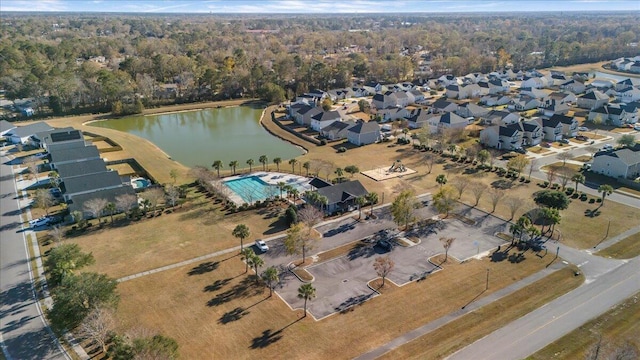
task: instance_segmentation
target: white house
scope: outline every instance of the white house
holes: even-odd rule
[[[513,99],[508,107],[511,110],[520,111],[524,111],[533,109],[537,108],[540,104],[538,99],[525,95],[521,95]]]
[[[523,139],[522,143],[526,146],[534,146],[540,144],[543,137],[543,130],[540,124],[535,120],[527,120],[519,123],[523,131]]]
[[[391,107],[392,108],[377,110],[377,115],[380,116],[381,122],[385,122],[400,119],[405,118],[408,116],[408,112],[405,108]]]
[[[4,136],[13,144],[29,144],[32,142],[32,137],[35,137],[37,133],[41,133],[47,131],[55,129],[44,122],[37,122],[28,125],[15,127],[6,131]],[[34,140],[40,141],[40,139],[33,139]]]
[[[422,103],[425,99],[425,94],[420,91],[416,89],[413,89],[409,91],[408,90],[407,95],[411,104]]]
[[[407,118],[408,122],[408,126],[413,129],[421,128],[430,122],[428,120],[436,116],[427,112],[427,111],[419,108],[412,111],[408,114]]]
[[[597,153],[594,157],[591,168],[593,172],[616,178],[634,179],[640,176],[640,146],[636,146],[633,148],[625,148],[614,151]]]
[[[514,150],[522,147],[522,143],[523,133],[520,129],[519,124],[513,124],[506,126],[492,126],[485,129],[480,132],[480,141],[483,145],[503,150]]]
[[[319,132],[323,128],[329,125],[335,121],[342,120],[338,111],[323,111],[311,117],[311,125],[310,125],[312,129]]]
[[[609,104],[602,107],[595,109],[591,110],[588,115],[588,120],[593,121],[598,119],[602,122],[617,126],[622,126],[629,123],[635,123],[636,118],[634,113],[630,113],[626,111],[626,107],[622,106],[618,104]]]
[[[592,91],[587,93],[577,98],[577,106],[584,109],[595,109],[603,106],[608,103],[609,97],[601,92],[597,90]]]
[[[467,120],[452,112],[449,112],[429,119],[429,124],[437,126],[438,130],[449,129],[464,129],[469,123]]]
[[[521,84],[521,88],[533,88],[540,89],[545,88],[549,86],[550,79],[546,77],[531,77],[524,80],[523,80]]]
[[[544,135],[544,139],[550,141],[557,141],[562,139],[563,125],[558,118],[554,119],[550,118],[548,119],[537,119],[540,121]]]
[[[369,144],[374,143],[380,139],[380,126],[375,122],[358,122],[355,126],[351,127],[347,130],[347,138],[349,142],[355,145],[360,146]]]
[[[475,118],[479,118],[484,116],[488,114],[490,110],[470,102],[468,102],[459,105],[455,113],[465,118],[471,117]]]
[[[484,124],[491,125],[507,125],[519,122],[520,117],[518,113],[513,113],[506,111],[494,110],[482,117],[482,119]]]
[[[633,87],[628,87],[622,90],[621,90],[616,93],[616,99],[621,102],[627,103],[640,100],[640,89]]]
[[[407,106],[411,103],[411,101],[409,97],[405,91],[399,91],[395,93],[394,94],[396,98],[396,106],[402,107],[403,108]]]
[[[505,95],[491,94],[489,95],[484,96],[480,99],[480,103],[485,105],[488,106],[499,106],[508,104],[511,100],[510,96]]]
[[[581,82],[575,79],[572,79],[560,85],[560,89],[566,90],[569,91],[574,94],[582,94],[586,89],[586,87],[583,82]]]
[[[436,101],[431,105],[431,111],[434,113],[439,113],[452,112],[456,110],[458,106],[456,103],[448,101],[443,99],[440,99]]]
[[[555,114],[559,114],[564,115],[568,113],[569,109],[568,105],[560,102],[550,98],[544,102],[540,104],[538,108],[540,113],[545,116],[550,117]]]
[[[330,140],[336,140],[343,139],[347,137],[347,130],[351,127],[355,126],[357,124],[353,121],[334,121],[334,122],[320,130],[320,134],[326,138]]]
[[[575,137],[578,133],[578,128],[579,124],[577,120],[573,117],[563,115],[559,114],[554,114],[550,119],[551,121],[558,120],[562,125],[562,135],[565,137]]]
[[[390,107],[394,107],[398,105],[397,100],[396,94],[392,92],[388,92],[383,94],[382,93],[378,93],[374,95],[372,101],[372,105],[377,109],[385,109]]]

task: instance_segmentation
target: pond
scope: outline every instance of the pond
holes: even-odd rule
[[[189,167],[200,165],[210,167],[215,160],[221,160],[225,170],[229,168],[228,164],[236,159],[239,164],[238,168],[248,167],[246,161],[252,158],[256,167],[262,166],[257,159],[262,155],[266,155],[270,162],[276,157],[280,157],[285,165],[288,159],[302,155],[304,150],[269,134],[258,122],[263,109],[249,106],[232,107],[144,116],[136,116],[95,122],[90,125],[123,131],[151,141],[175,160]]]
[[[604,73],[604,72],[597,71],[593,73],[593,74],[595,78],[604,79],[608,79],[613,80],[617,82],[628,79],[629,78],[635,76],[631,75],[627,76],[623,75]]]

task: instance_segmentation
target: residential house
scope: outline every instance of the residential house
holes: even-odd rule
[[[409,97],[405,91],[399,91],[395,93],[394,92],[396,99],[396,106],[404,108],[404,107],[408,106],[411,102],[411,101]]]
[[[574,94],[581,94],[585,92],[586,88],[586,87],[583,82],[580,81],[575,79],[572,79],[560,85],[560,89],[566,90],[569,91]]]
[[[528,77],[523,80],[521,84],[521,88],[533,88],[540,89],[548,87],[550,85],[549,82],[550,79],[546,77]]]
[[[476,84],[468,84],[470,85],[463,86],[463,93],[464,97],[459,97],[460,99],[467,98],[478,98],[485,95],[489,94],[489,88],[487,87],[481,87],[480,85]]]
[[[585,109],[591,109],[591,110],[602,107],[609,102],[609,97],[597,90],[592,91],[587,93],[577,98],[577,107]]]
[[[628,87],[624,89],[616,92],[616,99],[621,102],[627,103],[636,101],[640,100],[640,89],[633,87]]]
[[[431,106],[431,111],[434,113],[439,113],[452,112],[456,110],[458,106],[456,103],[441,99],[436,100]]]
[[[456,77],[451,74],[445,74],[447,75],[443,75],[437,79],[437,83],[441,86],[446,88],[448,86],[453,84],[457,84],[459,85],[463,83]]]
[[[408,127],[414,129],[421,128],[429,123],[429,119],[436,116],[423,109],[418,108],[418,109],[413,110],[409,113],[407,118],[408,122]]]
[[[594,80],[588,85],[592,88],[595,88],[602,91],[606,91],[606,89],[614,88],[615,84],[613,80],[604,79],[600,79],[598,78]]]
[[[380,117],[380,121],[385,122],[405,118],[408,116],[408,112],[406,108],[390,107],[392,108],[377,110],[376,115]]]
[[[540,113],[547,117],[550,117],[556,114],[566,115],[569,110],[569,106],[566,104],[555,100],[555,99],[550,98],[540,104],[538,108]]]
[[[636,61],[630,66],[629,71],[635,73],[640,73],[640,61]]]
[[[523,146],[534,146],[540,144],[543,137],[543,130],[541,125],[535,120],[526,120],[519,123],[521,128],[523,132],[523,138],[522,142]]]
[[[123,186],[123,183],[117,171],[104,171],[102,172],[89,174],[85,174],[73,177],[63,178],[61,188],[65,201],[70,201],[72,196],[94,192],[100,190],[115,188]]]
[[[298,124],[306,126],[310,126],[311,124],[312,118],[318,114],[322,113],[323,111],[321,107],[312,106],[307,106],[302,108],[294,115],[294,119]]]
[[[368,91],[367,91],[361,87],[351,87],[352,97],[363,97],[368,96],[370,95]]]
[[[591,171],[597,173],[616,178],[635,179],[640,177],[640,146],[636,146],[632,148],[625,148],[613,151],[595,153],[591,167]]]
[[[462,117],[467,118],[471,117],[476,118],[480,118],[487,115],[490,110],[470,102],[468,102],[459,105],[455,113]]]
[[[483,145],[503,150],[514,150],[522,147],[523,132],[520,129],[519,124],[513,124],[506,126],[492,126],[485,129],[480,132],[480,141]]]
[[[118,187],[103,189],[91,192],[73,195],[67,203],[68,208],[71,213],[78,211],[82,213],[84,218],[90,218],[94,215],[86,211],[84,204],[88,201],[95,199],[104,199],[111,203],[116,203],[116,198],[125,195],[131,195],[135,196],[135,192],[131,186],[122,185]]]
[[[12,123],[9,122],[5,120],[0,120],[0,136],[4,136],[10,131],[16,128],[16,126]]]
[[[507,111],[494,110],[489,112],[489,113],[482,117],[483,124],[490,125],[507,125],[511,124],[516,123],[520,120],[520,116],[516,113],[512,113]]]
[[[534,88],[521,88],[519,92],[520,95],[523,95],[531,97],[537,99],[543,99],[547,97],[547,93],[543,90],[538,89]]]
[[[334,122],[320,130],[320,134],[326,138],[330,140],[334,140],[345,139],[347,136],[347,130],[351,127],[355,126],[357,124],[353,121],[334,121]]]
[[[540,105],[540,101],[538,99],[525,95],[520,95],[512,100],[507,109],[518,111],[524,111],[534,109]]]
[[[104,172],[108,170],[103,159],[99,158],[97,159],[93,159],[82,161],[69,163],[59,164],[55,169],[61,179],[71,178],[72,177]]]
[[[318,131],[336,121],[342,120],[338,111],[322,111],[311,117],[311,122],[310,126],[313,130]]]
[[[487,82],[489,94],[493,94],[506,93],[510,91],[510,86],[508,82],[509,81],[498,79],[493,79]]]
[[[383,109],[391,107],[394,107],[398,105],[398,100],[396,94],[392,92],[388,92],[383,94],[382,93],[378,93],[373,96],[372,102],[372,106],[378,109]],[[408,103],[408,97],[407,100]]]
[[[552,92],[552,93],[548,95],[548,99],[554,100],[558,103],[562,104],[566,104],[575,103],[577,99],[577,97],[572,93],[556,92]]]
[[[325,212],[331,214],[336,212],[349,211],[357,209],[356,198],[365,196],[369,193],[358,180],[349,181],[340,183],[330,186],[326,186],[318,189],[317,193],[327,199],[327,203],[324,208]]]
[[[463,129],[469,124],[468,120],[461,117],[453,112],[449,112],[429,119],[429,124],[437,126],[437,130],[452,129]]]
[[[544,139],[550,141],[557,141],[562,139],[563,125],[558,118],[552,118],[547,119],[545,118],[536,120],[541,124],[543,133],[544,135]]]
[[[626,124],[635,123],[636,118],[634,113],[629,113],[626,111],[626,107],[622,106],[619,104],[609,104],[604,106],[590,111],[588,117],[587,117],[589,121],[595,121],[599,120],[605,123],[617,126],[623,126]]]
[[[573,117],[568,116],[559,114],[554,114],[549,120],[558,120],[562,125],[562,135],[566,138],[575,137],[578,133],[578,128],[579,124],[577,120]]]
[[[81,131],[70,128],[66,128],[62,129],[57,129],[36,134],[41,139],[40,146],[46,150],[53,146],[58,149],[62,149],[80,147],[84,147],[85,143],[83,135]]]
[[[461,90],[462,86],[457,84],[452,84],[445,87],[446,91],[445,93],[447,98],[452,99],[458,99],[461,94]]]
[[[425,100],[425,96],[424,93],[416,89],[414,89],[407,92],[407,97],[408,95],[410,104],[415,104],[423,102]]]
[[[505,95],[491,94],[489,95],[484,96],[480,99],[480,103],[485,105],[488,106],[495,106],[508,105],[511,100],[510,96]]]
[[[640,79],[634,78],[629,78],[622,80],[615,84],[615,90],[617,91],[621,91],[627,88],[632,87],[636,87],[640,86]]]
[[[40,133],[47,131],[55,129],[44,122],[37,122],[28,125],[22,126],[18,126],[14,128],[7,131],[4,136],[13,144],[23,144],[23,145],[39,143],[40,139],[35,134]]]
[[[63,164],[80,162],[82,161],[94,159],[100,159],[99,151],[95,145],[91,145],[89,146],[74,148],[54,150],[55,149],[50,148],[51,160],[51,167],[55,169],[58,166]]]
[[[360,146],[369,144],[374,143],[380,139],[380,126],[376,122],[370,121],[372,122],[358,122],[355,126],[351,127],[347,130],[347,138],[349,142],[355,145]]]

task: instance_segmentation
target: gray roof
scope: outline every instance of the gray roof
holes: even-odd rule
[[[537,122],[533,121],[523,121],[522,123],[521,121],[522,127],[522,129],[527,132],[532,132],[538,130],[536,129],[540,129],[540,125]]]
[[[455,124],[463,123],[467,123],[469,122],[465,119],[454,113],[449,112],[441,116],[439,121],[440,123]]]
[[[0,133],[10,130],[16,127],[14,124],[9,122],[5,120],[1,120],[0,123]]]
[[[557,128],[559,124],[561,124],[560,120],[556,118],[552,117],[548,119],[542,119],[542,126],[544,127],[548,127]]]
[[[56,169],[61,178],[64,179],[77,176],[107,171],[105,163],[103,159],[91,159],[93,160],[88,160],[77,162],[62,164],[58,165]]]
[[[608,96],[600,92],[600,91],[595,90],[593,91],[588,93],[581,96],[581,98],[585,99],[602,100],[608,100],[609,98]]]
[[[336,184],[332,186],[329,186],[318,189],[317,192],[321,195],[325,196],[328,200],[328,204],[334,204],[350,200],[360,196],[364,196],[368,194],[367,190],[364,187],[358,180],[350,181]]]
[[[594,155],[594,157],[605,156],[609,156],[619,158],[624,164],[629,165],[634,165],[640,163],[640,147],[638,150],[634,149],[625,148],[610,152],[600,152]]]
[[[375,132],[379,132],[380,129],[378,124],[377,123],[372,121],[373,122],[360,122],[354,126],[349,129],[348,128],[348,132],[351,132],[359,134],[370,133]]]
[[[95,145],[88,146],[68,149],[63,149],[52,151],[50,151],[51,157],[54,164],[58,162],[75,161],[79,160],[95,158],[99,157],[99,151]]]
[[[519,126],[519,124],[511,124],[513,125],[505,126],[500,126],[499,129],[499,134],[500,136],[504,136],[511,137],[519,131],[520,131]]]
[[[570,125],[575,121],[575,118],[573,117],[563,115],[559,114],[554,114],[550,119],[551,121],[555,121],[556,120],[562,123]]]
[[[323,132],[336,131],[340,131],[346,128],[355,124],[354,122],[345,122],[338,120],[334,121],[334,122],[327,126],[322,129]]]
[[[324,111],[312,116],[312,119],[319,121],[324,121],[333,119],[340,118],[340,114],[336,111]]]
[[[67,128],[55,129],[37,133],[36,136],[43,142],[47,144],[57,143],[69,141],[76,141],[82,139],[84,139],[81,132],[71,127],[65,127]]]
[[[67,178],[64,179],[62,187],[64,189],[62,193],[70,194],[74,194],[111,187],[122,185],[122,181],[116,171],[104,171],[97,173],[89,174]]]
[[[37,122],[35,123],[23,126],[19,126],[9,132],[12,135],[21,138],[29,137],[38,133],[54,129],[45,122]]]
[[[79,211],[84,212],[84,203],[89,200],[93,199],[97,199],[104,198],[109,202],[116,203],[116,197],[127,194],[135,195],[135,192],[132,187],[128,186],[121,186],[121,187],[109,189],[99,190],[98,191],[84,194],[73,195],[69,203],[68,207],[71,212],[75,211]]]

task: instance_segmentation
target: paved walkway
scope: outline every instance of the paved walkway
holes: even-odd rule
[[[553,265],[508,286],[475,301],[459,310],[446,315],[427,324],[406,333],[375,349],[361,355],[355,358],[357,360],[368,360],[375,359],[392,350],[409,342],[433,331],[448,323],[480,308],[504,297],[535,282],[560,269],[566,266],[563,262],[557,260]]]

